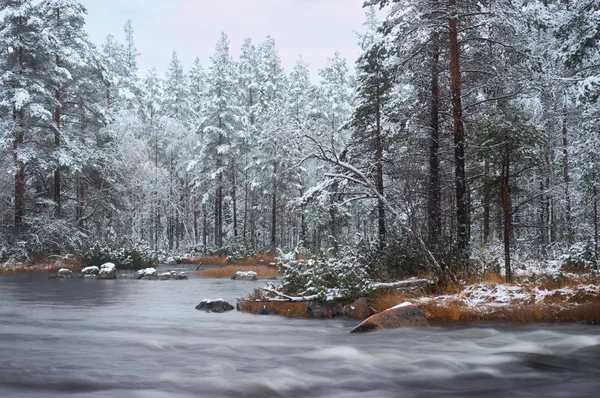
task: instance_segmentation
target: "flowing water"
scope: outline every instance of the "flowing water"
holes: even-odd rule
[[[194,278],[186,281],[90,280],[51,280],[42,275],[0,276],[0,397],[342,397],[600,397],[600,327],[575,325],[489,325],[435,326],[427,330],[404,329],[358,335],[348,333],[357,322],[342,320],[317,320],[293,319],[237,313],[211,314],[195,310],[195,305],[204,298],[224,298],[232,303],[263,283]]]

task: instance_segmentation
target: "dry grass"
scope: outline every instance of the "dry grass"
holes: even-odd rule
[[[370,298],[369,302],[372,308],[379,312],[383,311],[399,304],[410,300],[411,296],[403,292],[392,290],[384,291],[378,292],[374,296]]]
[[[242,300],[244,301],[238,301],[237,306],[238,311],[256,314],[265,307],[275,315],[290,317],[308,317],[309,315],[307,304],[306,302],[280,302],[258,301]]]
[[[235,273],[239,271],[246,272],[251,271],[256,272],[258,277],[276,277],[278,274],[278,269],[273,267],[263,266],[225,265],[225,266],[215,267],[196,271],[196,276],[207,277],[232,277]]]
[[[0,274],[14,274],[37,273],[55,273],[62,268],[67,268],[74,272],[78,272],[83,268],[84,264],[82,258],[75,256],[64,257],[56,256],[50,256],[43,260],[29,261],[22,263],[8,263],[0,264]]]
[[[198,264],[220,266],[228,265],[247,266],[267,265],[276,262],[275,260],[278,255],[273,253],[267,253],[243,259],[232,260],[225,256],[217,256],[207,255],[199,257],[183,259],[182,264]]]
[[[600,302],[596,302],[594,303],[584,304],[569,309],[565,309],[558,312],[555,316],[555,322],[583,322],[596,324],[600,324]]]

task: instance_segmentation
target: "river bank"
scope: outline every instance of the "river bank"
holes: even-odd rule
[[[355,320],[362,320],[372,313],[381,312],[399,303],[412,302],[423,311],[430,322],[504,322],[527,323],[568,323],[577,322],[593,324],[600,324],[600,277],[596,271],[584,268],[566,267],[555,262],[546,264],[542,267],[538,264],[520,268],[516,272],[514,284],[506,284],[495,274],[485,274],[440,288],[381,289],[367,298],[370,311],[363,311]],[[328,318],[349,316],[341,311],[345,305],[353,305],[353,300],[315,305],[308,302],[271,302],[260,288],[266,283],[263,277],[243,297],[237,297],[237,309],[242,312],[266,314],[300,318]],[[43,260],[21,262],[10,260],[0,264],[0,274],[51,274],[64,267],[78,273],[85,265],[80,257],[72,255],[51,256]],[[229,278],[238,270],[243,271],[254,270],[257,266],[252,264],[265,264],[270,258],[234,262],[217,257],[212,259],[219,265],[203,264],[202,270],[195,272],[195,276],[209,279]],[[261,276],[274,278],[277,274],[273,267],[257,265],[270,273]],[[183,262],[182,269],[196,271],[195,260]]]

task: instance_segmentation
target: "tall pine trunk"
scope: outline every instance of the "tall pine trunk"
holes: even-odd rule
[[[234,157],[232,160],[232,195],[233,217],[233,225],[234,237],[238,238],[238,231],[237,208],[237,178],[236,161]]]
[[[215,227],[215,244],[217,248],[221,248],[222,244],[223,231],[222,224],[223,220],[221,215],[223,214],[222,209],[223,177],[221,168],[222,166],[221,156],[217,153],[216,163],[217,181],[217,185],[215,195],[215,221],[214,219]],[[222,127],[222,120],[219,116],[219,121],[218,128],[219,126],[218,146],[222,145],[222,139],[223,139],[221,131]]]
[[[273,162],[273,180],[272,191],[271,228],[271,232],[270,249],[274,252],[276,248],[277,244],[276,240],[277,224],[277,182],[278,164],[277,155]]]
[[[510,138],[508,132],[505,132],[505,145],[502,164],[501,187],[501,198],[503,213],[503,233],[504,247],[505,267],[506,281],[510,283],[512,282],[512,273],[510,247],[510,241],[512,230],[512,214],[510,188]]]
[[[379,195],[384,196],[383,164],[383,148],[381,126],[381,96],[379,84],[377,87],[377,98],[376,121],[376,154],[377,176],[376,187]],[[386,235],[385,210],[385,204],[382,199],[378,199],[378,235],[380,248],[385,247]]]
[[[491,189],[490,174],[490,164],[489,159],[485,159],[484,170],[484,177],[483,200],[483,240],[484,244],[490,241],[490,226],[491,206],[490,193]]]
[[[18,120],[18,131],[13,144],[13,153],[14,161],[17,167],[17,170],[15,174],[15,192],[14,196],[15,200],[14,217],[15,232],[18,234],[23,229],[23,221],[25,213],[25,203],[24,199],[25,181],[25,164],[19,159],[18,154],[20,148],[24,142],[25,131],[24,118],[24,112],[22,109],[14,112],[14,118]]]
[[[437,247],[439,236],[441,229],[441,201],[439,167],[440,167],[439,156],[439,56],[439,34],[435,32],[432,41],[431,93],[430,127],[429,160],[429,178],[428,201],[428,221],[429,243],[433,249]]]
[[[567,233],[566,241],[570,243],[573,241],[573,234],[571,222],[571,207],[570,188],[569,163],[567,127],[567,106],[565,102],[563,105],[563,124],[562,128],[563,150],[563,178],[565,193],[565,217],[566,235]]]
[[[54,173],[54,192],[55,212],[55,216],[59,219],[62,215],[61,190],[61,168],[60,163],[57,159],[57,164]],[[54,140],[55,142],[56,151],[59,151],[61,143],[61,135],[60,131],[61,127],[61,88],[59,85],[56,89],[55,97],[57,102],[54,114],[54,120],[56,127]],[[56,8],[57,26],[61,26],[61,18],[60,9]],[[61,58],[57,55],[55,61],[58,69],[61,65]]]
[[[452,15],[449,20],[450,73],[451,77],[451,88],[453,115],[454,133],[454,146],[456,201],[457,239],[457,264],[459,268],[466,269],[469,256],[469,227],[465,164],[465,135],[464,130],[461,88],[460,52],[458,40],[458,11],[456,7],[457,0],[449,0],[450,11]]]

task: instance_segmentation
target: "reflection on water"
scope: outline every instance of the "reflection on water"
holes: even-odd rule
[[[348,334],[356,322],[340,320],[325,321],[289,319],[236,313],[210,314],[194,310],[194,306],[203,298],[223,298],[231,302],[263,283],[192,278],[187,281],[138,281],[50,280],[41,276],[2,276],[0,280],[0,397],[240,397],[597,397],[600,386],[600,331],[597,327],[577,325],[546,326],[434,327],[429,330],[396,330],[364,335]]]

